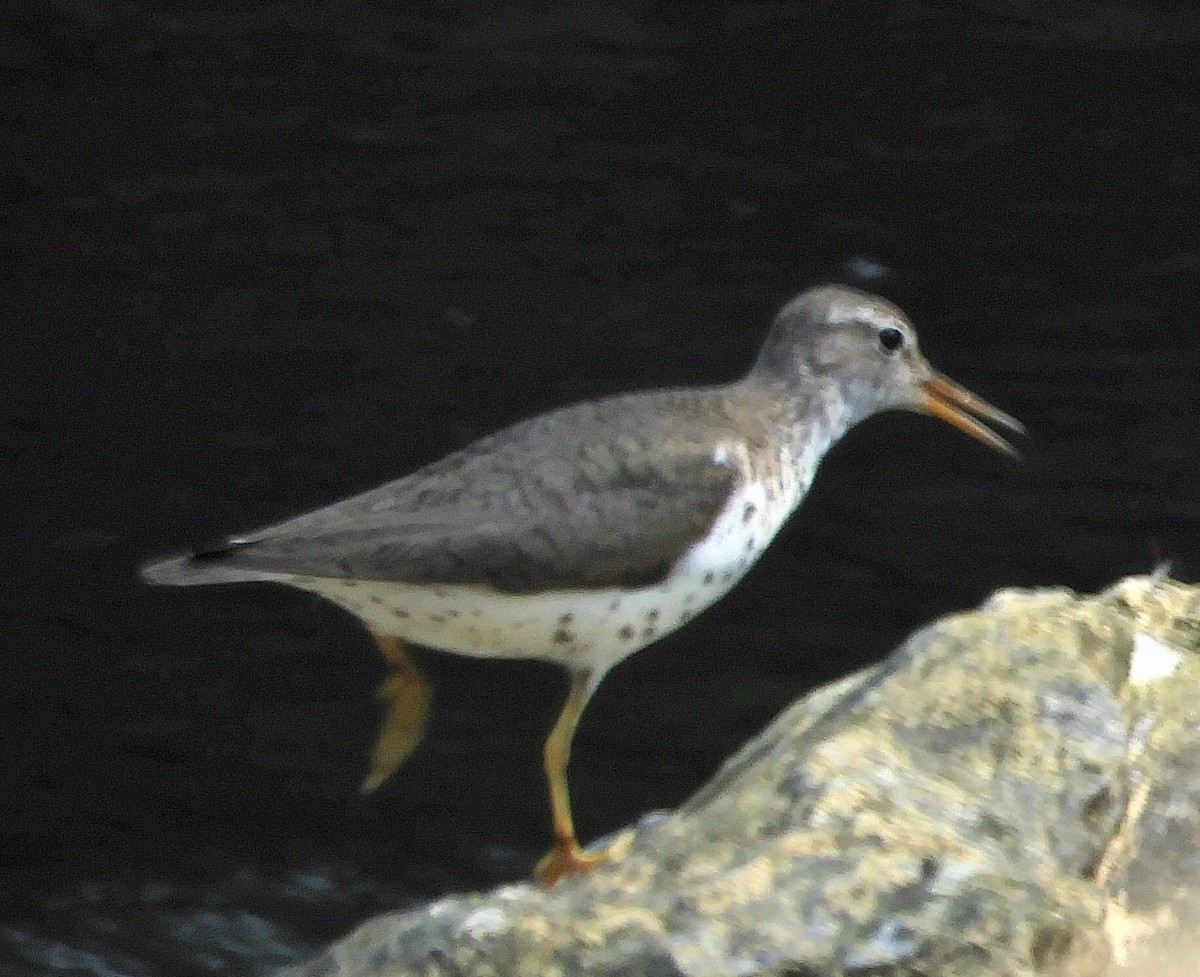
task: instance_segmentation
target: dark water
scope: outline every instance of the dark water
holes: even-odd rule
[[[1197,373],[1200,23],[1167,4],[886,3],[568,4],[277,5],[136,3],[29,4],[0,21],[3,136],[0,435],[6,481],[0,826],[0,974],[257,974],[303,956],[373,913],[435,894],[524,876],[543,845],[547,818],[537,752],[563,682],[544,668],[427,656],[439,703],[430,737],[409,767],[371,799],[356,794],[374,729],[379,666],[366,635],[331,606],[266,588],[157,593],[136,582],[141,560],[318,505],[395,476],[522,415],[580,398],[635,387],[726,379],[748,365],[769,315],[796,288],[832,276],[881,289],[915,315],[931,360],[1030,426],[1026,463],[1018,467],[924,418],[873,420],[832,454],[804,508],[753,574],[719,607],[616,670],[587,712],[571,772],[580,831],[588,838],[684,798],[793,696],[880,656],[919,623],[1006,585],[1098,586],[1166,559],[1193,579],[1200,526]]]

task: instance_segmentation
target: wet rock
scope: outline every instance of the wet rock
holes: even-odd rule
[[[378,917],[289,975],[511,974],[772,975],[1112,975],[1192,973],[1200,956],[1200,914],[1194,894],[1200,879],[1200,726],[1193,717],[1200,672],[1200,589],[1157,578],[1137,576],[1086,598],[1066,590],[1000,591],[977,611],[950,616],[917,632],[886,661],[803,698],[729,761],[713,780],[679,810],[626,831],[619,861],[545,892],[525,883],[440,900],[416,911]]]

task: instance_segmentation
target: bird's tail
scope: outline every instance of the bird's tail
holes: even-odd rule
[[[236,552],[236,546],[220,549],[181,555],[150,563],[142,567],[141,576],[146,582],[154,585],[183,586],[256,581],[280,580],[281,574],[247,568],[239,565],[232,557]]]

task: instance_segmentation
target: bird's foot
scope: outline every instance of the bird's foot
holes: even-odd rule
[[[581,848],[574,837],[560,837],[550,851],[538,863],[534,870],[535,882],[546,888],[552,887],[558,881],[571,875],[588,872],[603,864],[624,857],[631,848],[636,832],[627,829],[594,842],[587,850]]]
[[[542,887],[549,888],[565,877],[589,871],[610,860],[614,854],[612,845],[606,846],[597,850],[585,851],[574,838],[557,839],[554,846],[537,864],[534,870],[534,879]]]
[[[418,668],[399,639],[393,636],[375,633],[375,637],[390,670],[375,694],[385,705],[385,715],[372,755],[370,770],[360,788],[364,794],[373,792],[404,763],[420,743],[424,735],[430,700],[430,691]]]

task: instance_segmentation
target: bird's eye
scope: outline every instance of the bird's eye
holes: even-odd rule
[[[894,327],[887,327],[879,330],[878,337],[881,348],[887,353],[891,354],[897,351],[904,345],[905,339],[903,332],[899,329]]]

